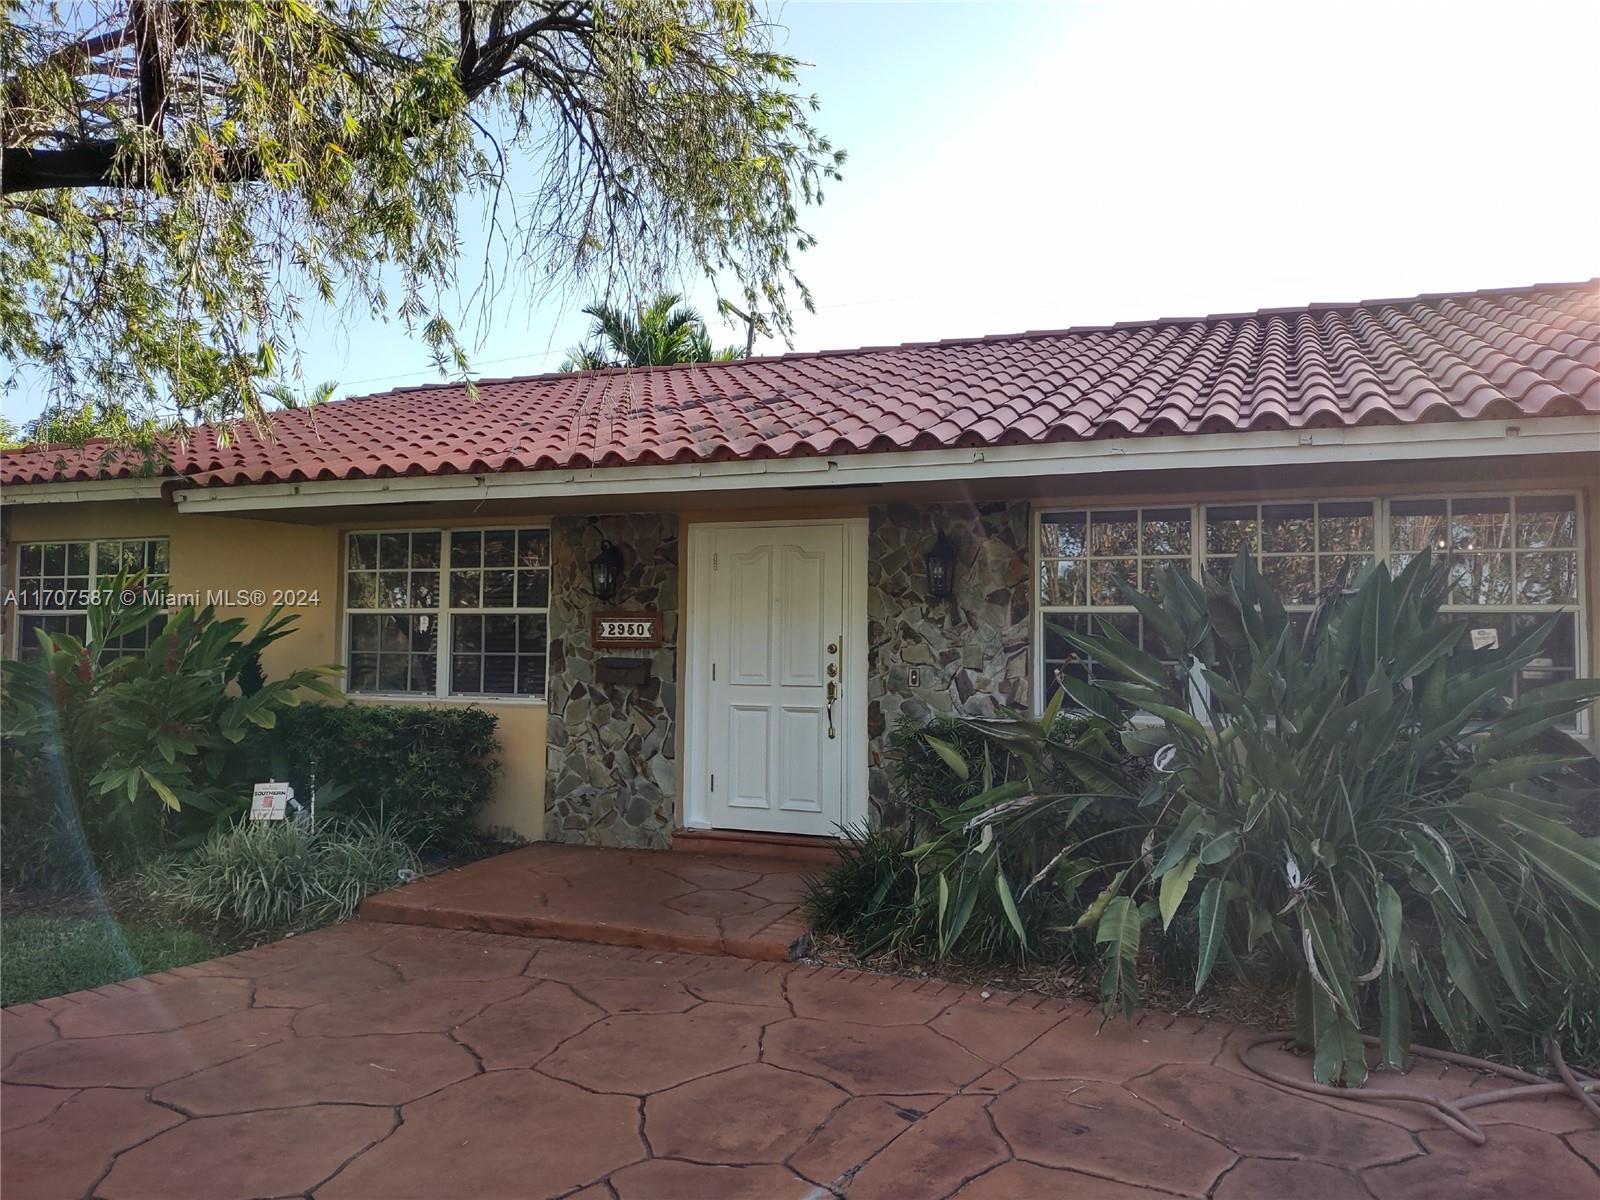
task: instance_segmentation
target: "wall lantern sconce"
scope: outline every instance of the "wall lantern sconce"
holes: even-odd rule
[[[623,562],[621,550],[608,540],[603,539],[598,554],[588,561],[593,596],[602,601],[610,601],[615,598],[623,567]]]
[[[952,594],[956,552],[945,534],[941,529],[936,541],[925,557],[925,564],[928,596],[932,598],[944,598]]]

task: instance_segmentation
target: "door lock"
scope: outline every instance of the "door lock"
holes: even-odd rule
[[[838,645],[836,642],[827,644],[827,654],[834,655],[838,653]]]

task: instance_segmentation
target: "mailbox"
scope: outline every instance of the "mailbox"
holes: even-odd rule
[[[614,656],[601,658],[596,661],[595,672],[596,683],[601,684],[632,686],[641,686],[648,681],[650,672],[650,659]]]

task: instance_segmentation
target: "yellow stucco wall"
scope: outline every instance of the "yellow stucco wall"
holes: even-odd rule
[[[10,508],[6,514],[7,546],[29,541],[166,537],[170,539],[170,587],[175,594],[198,593],[203,605],[206,593],[226,591],[237,597],[257,590],[267,596],[267,605],[217,605],[219,614],[258,622],[265,614],[275,593],[289,593],[296,602],[284,606],[300,617],[293,632],[263,654],[263,667],[270,679],[300,666],[343,662],[340,560],[343,530],[334,527],[182,514],[159,500],[104,503],[72,503]],[[545,705],[526,701],[501,704],[474,702],[498,717],[501,778],[482,823],[532,840],[544,836]],[[467,702],[429,697],[409,700],[351,698],[355,702],[457,704]],[[5,651],[14,653],[14,624],[7,613]],[[299,603],[301,593],[314,593],[316,603]],[[8,553],[8,582],[14,557]],[[401,523],[373,522],[374,527]]]

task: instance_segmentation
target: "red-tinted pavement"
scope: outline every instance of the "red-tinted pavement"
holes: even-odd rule
[[[706,953],[782,962],[793,958],[808,930],[801,912],[805,875],[819,872],[818,862],[747,854],[615,849],[543,842],[481,860],[366,899],[360,912],[366,919],[440,927],[579,940],[690,953]]]
[[[1412,1107],[1319,1101],[1264,1084],[1239,1066],[1234,1050],[1245,1030],[1158,1015],[1104,1026],[1085,1004],[825,969],[358,921],[176,972],[5,1011],[0,1017],[3,1070],[0,1178],[5,1200],[81,1197],[217,1200],[311,1195],[320,1200],[575,1196],[587,1200],[798,1200],[806,1197],[1121,1200],[1160,1196],[1360,1198],[1592,1197],[1600,1193],[1600,1134],[1571,1100],[1531,1101],[1474,1110],[1489,1126],[1489,1145],[1475,1148]],[[1448,1095],[1484,1085],[1469,1073],[1426,1068],[1407,1081]]]

